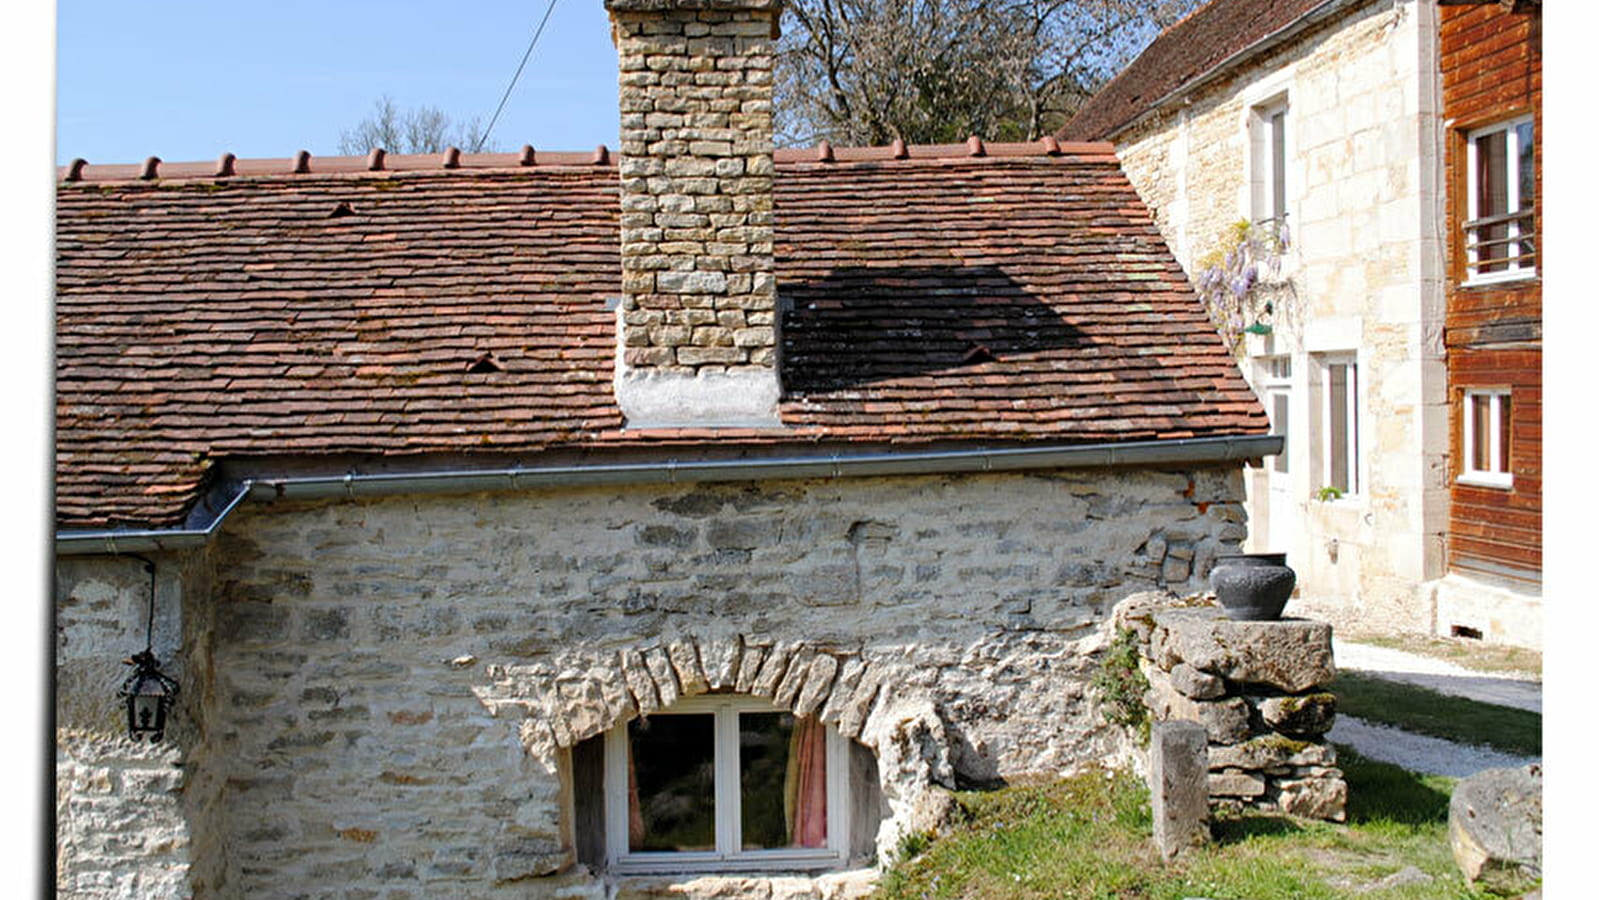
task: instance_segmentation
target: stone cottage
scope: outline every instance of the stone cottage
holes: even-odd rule
[[[1286,449],[1246,477],[1252,549],[1287,552],[1301,579],[1301,610],[1358,627],[1473,636],[1531,647],[1541,646],[1541,293],[1537,253],[1541,3],[1480,0],[1213,0],[1164,33],[1056,135],[1063,140],[1113,140],[1126,171],[1190,278],[1215,290],[1248,377],[1265,403]],[[1468,243],[1515,226],[1521,252],[1478,269]],[[1467,174],[1468,141],[1496,137],[1497,153]],[[1500,187],[1475,215],[1472,184]],[[1510,243],[1502,239],[1483,250],[1502,255]],[[1526,186],[1506,204],[1505,185]],[[1506,158],[1507,140],[1523,142]]]
[[[1070,770],[1126,752],[1086,689],[1113,604],[1140,590],[1198,591],[1215,556],[1244,540],[1242,468],[1280,443],[1106,143],[773,150],[770,127],[772,0],[610,0],[621,69],[621,152],[311,158],[66,166],[57,192],[57,887],[74,897],[597,897],[668,892],[840,897],[860,886],[853,878],[935,814],[939,788]],[[117,691],[129,656],[147,647],[181,689],[162,743],[130,742]]]

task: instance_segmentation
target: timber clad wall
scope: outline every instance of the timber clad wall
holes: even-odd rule
[[[1541,92],[1541,14],[1507,12],[1497,3],[1440,7],[1441,61],[1446,129],[1450,274],[1447,301],[1446,339],[1451,401],[1451,476],[1460,476],[1465,457],[1462,442],[1464,392],[1471,388],[1508,388],[1511,392],[1511,488],[1477,487],[1452,480],[1448,548],[1450,569],[1505,574],[1525,573],[1536,580],[1541,565],[1541,278],[1466,287],[1463,223],[1467,217],[1466,134],[1473,130],[1529,114],[1533,116],[1536,235],[1541,239],[1542,168],[1538,142],[1542,141]]]

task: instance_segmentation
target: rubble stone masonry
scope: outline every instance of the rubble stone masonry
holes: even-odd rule
[[[1232,468],[964,475],[563,490],[271,504],[241,509],[210,548],[182,566],[160,559],[164,579],[184,571],[182,641],[157,639],[164,667],[183,674],[185,695],[170,757],[125,752],[106,679],[62,680],[64,770],[59,884],[77,897],[604,897],[608,891],[699,896],[728,885],[612,884],[574,862],[570,749],[584,738],[688,695],[729,688],[814,713],[876,754],[884,814],[876,846],[891,849],[905,830],[919,829],[943,789],[1126,759],[1131,744],[1099,715],[1089,682],[1108,639],[1111,607],[1134,592],[1201,590],[1215,554],[1234,550],[1243,537],[1241,474]],[[128,640],[141,637],[146,584],[127,560],[65,559],[59,565],[60,671],[114,670]],[[843,887],[833,877],[767,880],[794,897],[833,897]],[[110,642],[76,637],[104,630]]]

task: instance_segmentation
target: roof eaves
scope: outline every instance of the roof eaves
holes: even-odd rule
[[[1282,44],[1346,8],[1364,0],[1327,0],[1321,4],[1227,56],[1206,70],[1180,84],[1144,107],[1134,116],[1108,130],[1101,136],[1102,140],[1114,142],[1117,136],[1139,124],[1176,99],[1206,85],[1239,63]]]
[[[872,477],[895,475],[1015,471],[1054,468],[1109,468],[1166,464],[1239,463],[1281,452],[1282,438],[1271,433],[1127,442],[1025,446],[982,446],[966,449],[872,451],[851,453],[823,452],[721,459],[661,459],[653,461],[487,469],[455,469],[251,478],[230,487],[233,496],[201,527],[167,530],[113,531],[58,531],[55,551],[60,555],[91,555],[198,548],[208,543],[231,513],[247,498],[266,500],[519,490],[556,486],[742,481],[768,479]]]

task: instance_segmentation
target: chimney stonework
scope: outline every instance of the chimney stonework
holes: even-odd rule
[[[779,426],[778,325],[773,248],[772,68],[780,0],[606,0],[619,57],[622,299],[618,311],[617,399],[630,427]]]

